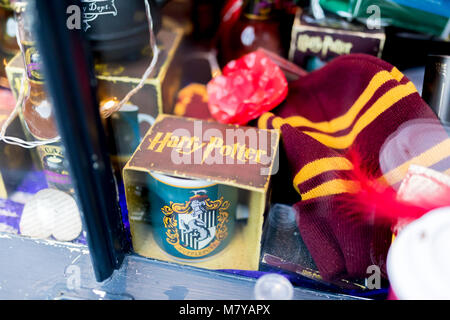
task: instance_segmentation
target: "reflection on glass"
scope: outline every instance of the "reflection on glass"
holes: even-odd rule
[[[30,151],[32,152],[34,163],[32,167],[22,167],[17,170],[26,172],[17,187],[0,200],[0,232],[6,232],[39,239],[51,239],[61,241],[72,241],[85,244],[85,237],[82,226],[80,212],[74,198],[75,194],[68,168],[68,163],[64,156],[64,150],[60,142],[43,144]],[[52,106],[45,89],[45,79],[43,74],[41,60],[32,31],[32,18],[25,2],[19,2],[15,8],[15,16],[18,26],[19,41],[26,79],[25,84],[17,87],[18,91],[26,90],[24,100],[19,117],[22,122],[28,141],[44,141],[58,137],[58,132],[54,118]]]

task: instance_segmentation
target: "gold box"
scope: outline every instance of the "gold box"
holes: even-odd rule
[[[164,19],[162,28],[157,35],[157,42],[160,52],[155,68],[141,89],[128,102],[137,106],[141,115],[154,118],[163,113],[170,113],[175,103],[174,99],[180,85],[180,68],[171,67],[183,36],[184,32],[176,23],[169,19]],[[132,89],[138,85],[151,60],[149,48],[147,48],[147,52],[143,51],[141,60],[116,63],[96,64],[95,68],[98,82],[98,97],[101,103],[113,99],[122,100]],[[23,59],[19,52],[5,67],[10,85],[17,99],[24,71]],[[114,168],[118,173],[129,158],[130,154],[115,154],[116,146],[123,141],[117,141],[116,137],[120,137],[123,132],[115,132],[110,125],[105,127]],[[143,137],[150,127],[150,122],[146,121],[138,124],[141,137]],[[23,124],[22,115],[20,115]]]
[[[321,63],[326,63],[332,59],[341,55],[353,53],[363,53],[381,57],[384,46],[386,36],[382,29],[378,29],[371,30],[361,24],[356,24],[337,19],[327,19],[324,21],[318,21],[298,8],[292,28],[291,42],[289,54],[289,60],[302,67],[311,71],[319,67]]]
[[[131,98],[130,102],[140,107],[143,113],[147,114],[156,118],[159,113],[170,112],[174,104],[174,97],[179,88],[179,80],[177,80],[177,68],[170,68],[183,36],[183,30],[171,21],[165,20],[163,23],[163,27],[157,35],[157,44],[160,50],[159,58],[155,68],[145,83],[143,88]],[[137,61],[116,63],[98,64],[95,66],[98,82],[98,95],[101,102],[115,97],[120,100],[139,83],[151,60],[149,52],[142,54],[147,56]],[[6,71],[10,84],[15,96],[17,97],[24,68],[20,52],[6,65]],[[145,133],[149,128],[144,128],[141,130]]]
[[[258,270],[259,265],[264,216],[268,199],[268,193],[271,175],[276,171],[280,135],[277,130],[264,130],[248,127],[242,127],[170,115],[160,115],[132,157],[124,168],[123,172],[133,246],[136,253],[146,257],[210,269],[225,269]],[[152,230],[152,224],[145,218],[149,211],[148,183],[151,172],[185,178],[199,179],[237,188],[239,196],[239,203],[236,215],[237,219],[234,235],[225,249],[214,255],[200,261],[181,260],[166,253],[155,241]],[[244,138],[240,148],[245,151],[245,161],[240,162],[225,155],[207,164],[212,152],[210,148],[212,139],[234,135]],[[188,136],[199,142],[197,150],[202,155],[198,158],[192,153],[192,161],[178,164],[173,161],[172,154],[174,150],[173,140],[182,141]],[[224,139],[222,148],[231,148],[235,140]],[[257,137],[257,146],[250,152],[253,140],[249,137]],[[159,144],[160,138],[167,143],[169,135],[173,144]],[[244,151],[232,154],[236,157],[244,157]],[[257,161],[258,154],[264,156],[264,160]],[[207,132],[215,132],[215,136],[208,136]],[[256,161],[252,162],[252,153]]]

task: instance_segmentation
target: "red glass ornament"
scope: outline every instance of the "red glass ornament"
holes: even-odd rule
[[[288,88],[288,84],[284,74],[281,70],[266,54],[261,51],[256,51],[243,56],[239,59],[230,62],[223,68],[223,75],[215,77],[208,83],[207,88],[209,99],[209,109],[212,115],[218,122],[232,124],[243,125],[278,106],[287,96]]]

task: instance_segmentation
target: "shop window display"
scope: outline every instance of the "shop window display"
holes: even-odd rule
[[[434,249],[425,269],[437,276],[446,263],[450,193],[449,95],[450,89],[448,27],[450,8],[444,3],[426,7],[413,1],[299,1],[287,0],[235,1],[168,0],[62,1],[53,7],[38,0],[3,1],[0,13],[1,53],[4,62],[0,95],[0,242],[25,239],[33,246],[49,244],[85,251],[92,273],[89,283],[101,283],[127,273],[132,258],[138,260],[135,278],[147,264],[166,272],[175,265],[178,273],[212,280],[225,276],[238,288],[242,279],[252,281],[251,295],[241,296],[254,299],[267,297],[285,299],[307,298],[358,299],[447,299],[448,293],[426,274],[416,255],[409,255],[408,241]],[[383,12],[378,24],[365,13],[372,4]],[[400,270],[410,262],[415,284],[410,284]],[[110,299],[127,299],[127,290],[122,288],[119,294],[107,293]],[[419,13],[425,22],[420,29],[409,12]],[[73,296],[86,300],[93,297],[81,288]],[[167,297],[186,298],[187,293],[168,291]],[[411,45],[421,48],[411,53]],[[197,286],[190,281],[188,291]],[[421,226],[426,236],[420,237]]]

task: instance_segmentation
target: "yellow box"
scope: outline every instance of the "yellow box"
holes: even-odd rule
[[[157,42],[160,52],[155,68],[141,89],[128,102],[137,106],[140,114],[155,118],[162,113],[170,113],[175,103],[174,99],[180,85],[180,69],[171,67],[184,33],[172,20],[164,19],[162,28],[157,35]],[[139,60],[117,63],[95,64],[98,83],[98,97],[101,103],[114,98],[121,100],[139,83],[151,60],[149,47],[142,52],[143,58]],[[23,59],[19,52],[5,67],[10,85],[17,99],[24,71]],[[112,154],[113,167],[119,172],[130,156]],[[117,142],[113,134],[107,125],[106,132],[111,151]],[[150,127],[148,121],[139,124],[139,130],[142,138]],[[34,161],[39,164],[37,156]],[[21,121],[24,123],[22,115],[20,114]],[[32,139],[29,133],[27,138]]]
[[[146,257],[210,269],[225,269],[258,270],[259,266],[262,232],[271,174],[276,169],[280,136],[277,130],[260,130],[255,128],[221,124],[211,121],[206,121],[164,114],[159,116],[126,166],[123,172],[133,246],[136,253]],[[150,172],[185,178],[199,179],[237,188],[239,195],[239,202],[235,232],[233,237],[224,250],[205,259],[195,261],[181,260],[166,253],[155,241],[153,237],[152,226],[145,217],[149,212],[148,184]],[[223,161],[211,162],[193,161],[189,163],[177,164],[172,161],[173,144],[162,144],[155,148],[157,141],[163,136],[180,142],[187,137],[199,141],[201,148],[190,147],[202,153],[201,159],[210,159],[208,151],[213,140],[233,134],[258,138],[257,148],[253,149],[251,139],[245,140],[239,145],[247,160],[240,162],[236,160],[240,155],[234,152],[235,162],[228,156],[223,156]],[[258,158],[250,155],[265,155],[264,163],[250,160]],[[225,138],[222,149],[233,146]],[[215,136],[209,136],[206,132],[213,132],[214,129]],[[190,132],[187,136],[178,132]],[[241,158],[245,157],[241,151]],[[165,143],[170,141],[164,138]],[[251,149],[257,151],[247,152]]]
[[[170,68],[177,50],[183,36],[183,30],[175,25],[172,21],[164,20],[163,27],[157,35],[157,43],[160,50],[159,58],[154,70],[146,81],[144,86],[136,95],[131,98],[130,102],[140,107],[143,113],[147,114],[156,118],[158,114],[170,111],[174,104],[174,97],[179,88],[179,82],[176,68]],[[148,51],[142,53],[146,57],[136,61],[116,63],[100,64],[95,65],[98,82],[98,94],[100,101],[105,100],[115,97],[120,100],[139,83],[150,62],[151,58]],[[6,66],[6,71],[10,84],[16,98],[19,91],[21,79],[24,71],[23,60],[19,52]],[[141,130],[145,133],[149,128],[144,128]]]
[[[290,50],[289,53],[289,60],[309,71],[311,71],[341,55],[353,53],[360,53],[369,54],[374,56],[381,57],[386,37],[383,30],[371,30],[361,24],[352,24],[341,20],[317,21],[299,8],[296,14],[292,29]]]

